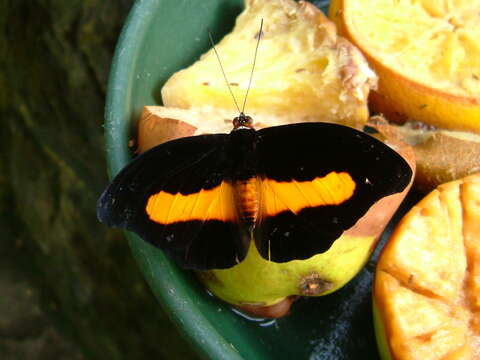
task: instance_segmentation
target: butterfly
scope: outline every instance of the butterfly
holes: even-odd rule
[[[298,259],[306,259],[328,250],[337,239],[360,219],[374,203],[386,196],[403,191],[411,180],[413,170],[401,156],[382,142],[360,131],[337,124],[315,122],[284,125],[255,130],[250,117],[241,113],[233,122],[233,130],[228,134],[212,134],[186,137],[163,143],[136,157],[116,176],[100,197],[97,204],[97,215],[100,221],[111,227],[123,228],[135,232],[148,242],[164,250],[183,268],[201,270],[229,268],[242,261],[246,256],[252,240],[262,258],[275,262],[286,262]]]

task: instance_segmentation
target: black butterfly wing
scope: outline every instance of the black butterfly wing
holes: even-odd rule
[[[158,146],[137,157],[119,173],[101,196],[97,204],[97,215],[100,221],[110,226],[128,229],[138,234],[145,240],[163,249],[183,267],[197,269],[228,268],[244,258],[248,248],[248,238],[240,231],[236,211],[234,206],[231,186],[225,179],[231,167],[231,161],[225,151],[228,141],[228,134],[217,134],[190,137],[174,140]]]
[[[350,128],[334,124],[322,123],[302,123],[262,129],[257,134],[257,149],[259,174],[262,179],[261,220],[255,231],[255,239],[258,250],[263,257],[276,262],[284,262],[296,259],[305,259],[328,250],[336,239],[359,220],[376,201],[388,195],[400,192],[409,184],[412,174],[412,170],[403,158],[385,144],[366,134]]]

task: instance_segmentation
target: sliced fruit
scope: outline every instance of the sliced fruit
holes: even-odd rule
[[[438,359],[472,359],[480,357],[480,328],[479,324],[480,294],[480,173],[462,179],[441,185],[422,200],[407,213],[397,226],[389,241],[383,250],[377,266],[374,288],[374,301],[377,331],[383,354],[389,353],[393,359],[417,359],[421,360]]]
[[[375,203],[357,223],[334,242],[329,250],[305,260],[296,260],[284,263],[277,263],[269,261],[260,256],[253,242],[245,260],[231,268],[220,270],[212,270],[205,272],[198,272],[199,276],[209,290],[221,299],[257,316],[268,317],[279,317],[287,314],[292,302],[292,296],[321,296],[334,292],[346,284],[359,272],[366,262],[374,249],[380,234],[408,192],[409,187],[402,192],[385,197]],[[404,144],[398,151],[409,163],[414,169],[413,151]],[[399,146],[394,138],[391,146]]]
[[[188,136],[212,133],[227,133],[231,131],[233,127],[232,122],[232,111],[220,108],[206,108],[191,109],[169,108],[161,106],[145,106],[138,124],[138,139],[137,152],[141,153],[148,149],[167,141],[178,138]],[[265,127],[280,125],[288,123],[288,118],[280,116],[275,116],[269,113],[258,113],[253,119],[253,127],[258,130]]]
[[[398,117],[410,118],[430,124],[449,129],[480,132],[480,47],[478,40],[480,33],[480,2],[473,0],[459,0],[455,1],[411,0],[394,1],[390,0],[333,0],[328,15],[335,21],[341,34],[346,36],[361,49],[379,76],[378,90],[371,97],[373,110]]]
[[[375,203],[361,219],[338,239],[328,251],[305,260],[296,260],[285,263],[276,263],[268,261],[261,257],[253,244],[244,261],[230,269],[201,272],[197,273],[206,286],[213,294],[251,314],[263,317],[280,317],[287,314],[296,296],[318,296],[330,293],[340,288],[353,278],[363,266],[373,251],[378,237],[408,192],[410,186],[402,192],[388,196]],[[145,107],[142,118],[139,123],[139,152],[145,151],[158,144],[181,136],[212,132],[225,131],[225,127],[231,128],[231,119],[226,126],[224,111],[215,109],[207,111],[171,109],[160,107]],[[379,132],[375,136],[401,154],[414,170],[415,164],[412,148],[401,141],[391,126],[387,124],[371,123]],[[254,120],[254,125],[259,128],[269,125],[284,124],[285,120],[281,117],[269,116]],[[202,121],[203,117],[209,121]]]
[[[394,125],[387,125],[393,130],[395,130],[404,141],[412,146],[415,153],[416,167],[415,181],[414,186],[419,190],[426,193],[434,189],[441,184],[447,182],[462,178],[480,171],[480,135],[472,132],[452,131],[435,128],[419,122],[410,121],[400,126]],[[386,124],[387,120],[382,116],[377,115],[371,117],[368,122],[378,124]]]
[[[244,10],[238,17],[233,31],[224,37],[216,47],[237,102],[241,108],[247,91],[261,19],[264,21],[252,84],[249,93],[245,111],[255,119],[259,113],[268,113],[275,116],[282,116],[287,122],[318,121],[336,122],[360,128],[368,119],[367,99],[370,88],[376,84],[376,76],[369,68],[363,55],[345,39],[337,36],[334,24],[325,17],[322,12],[310,3],[290,0],[246,0]],[[229,118],[236,116],[238,111],[228,90],[213,49],[189,68],[179,71],[170,78],[162,89],[162,97],[164,106],[188,109],[223,109],[230,112]]]

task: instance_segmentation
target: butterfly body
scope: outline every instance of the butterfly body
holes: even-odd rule
[[[234,202],[237,206],[237,210],[240,218],[244,225],[248,226],[249,230],[252,231],[258,219],[259,211],[259,194],[258,185],[259,181],[256,177],[241,181],[236,181],[233,186],[234,190]]]
[[[100,220],[110,226],[126,228],[137,233],[147,241],[165,250],[183,267],[201,270],[232,267],[246,257],[252,238],[262,258],[275,262],[285,262],[297,259],[306,259],[329,249],[344,231],[352,227],[376,201],[388,195],[402,191],[410,181],[413,172],[403,158],[383,143],[359,131],[339,125],[322,123],[301,123],[254,130],[250,118],[241,114],[234,122],[234,129],[228,134],[201,135],[171,141],[160,145],[137,157],[119,173],[98,201],[97,213]]]

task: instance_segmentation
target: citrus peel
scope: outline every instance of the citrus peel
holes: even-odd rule
[[[396,227],[389,241],[383,250],[377,266],[374,288],[374,304],[377,315],[376,325],[382,324],[385,330],[377,329],[380,343],[387,344],[388,349],[382,348],[382,353],[389,353],[393,359],[471,359],[480,357],[480,328],[479,324],[480,296],[480,173],[462,179],[441,185],[422,200],[407,213]]]
[[[477,40],[480,34],[480,5],[478,1],[462,0],[457,2],[424,0],[420,1],[356,0],[333,0],[328,15],[337,25],[340,34],[344,35],[360,48],[379,77],[378,89],[371,96],[371,106],[374,111],[385,113],[388,117],[407,118],[413,119],[447,129],[480,132],[480,47]]]

